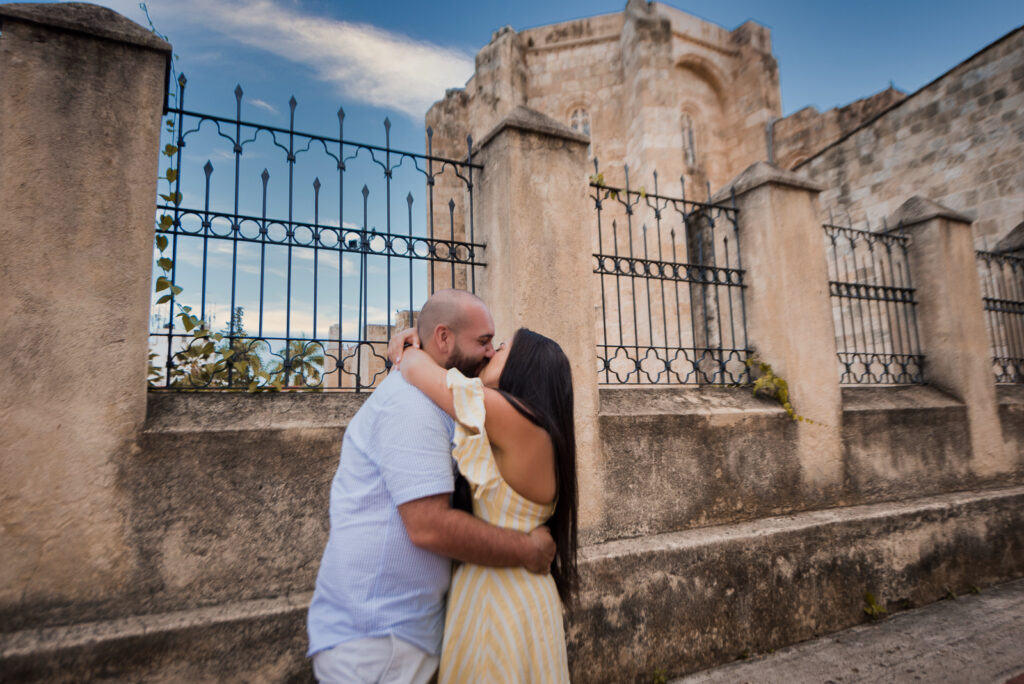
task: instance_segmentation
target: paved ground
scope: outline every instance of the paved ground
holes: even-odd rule
[[[951,600],[944,600],[924,608],[900,613],[875,624],[867,624],[778,651],[674,680],[671,684],[845,684],[875,682],[897,683],[940,682],[951,684],[1024,684],[1024,579]]]

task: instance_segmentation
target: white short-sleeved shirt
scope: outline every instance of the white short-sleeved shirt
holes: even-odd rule
[[[410,385],[395,371],[381,383],[351,421],[344,435],[339,466],[332,482],[330,497],[330,535],[322,558],[308,615],[309,655],[353,639],[394,635],[432,654],[440,654],[444,620],[444,599],[450,582],[451,560],[412,545],[396,506],[419,498],[454,491],[451,444],[454,432],[454,422],[420,391]]]

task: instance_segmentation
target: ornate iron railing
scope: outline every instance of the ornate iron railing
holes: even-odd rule
[[[823,225],[828,260],[830,296],[832,300],[840,378],[841,384],[919,384],[924,382],[924,357],[921,353],[915,311],[916,302],[908,266],[906,237],[900,224],[894,231],[874,232],[830,224]]]
[[[749,378],[743,272],[738,237],[736,207],[686,200],[684,186],[679,198],[659,194],[657,173],[653,173],[653,192],[631,187],[628,166],[624,168],[625,188],[606,184],[595,159],[590,195],[596,210],[597,227],[594,254],[601,313],[597,338],[599,383],[607,385],[637,384],[654,385],[744,384]]]
[[[1024,383],[1024,258],[984,251],[977,251],[977,260],[995,377],[997,383]]]
[[[175,107],[168,108],[168,144],[177,148],[169,175],[173,188],[156,207],[169,243],[171,287],[155,296],[151,329],[151,387],[171,389],[243,389],[274,388],[367,390],[385,376],[387,341],[395,329],[412,325],[418,308],[435,287],[459,286],[473,291],[483,245],[473,242],[473,173],[483,167],[472,162],[469,150],[463,161],[433,155],[431,130],[427,130],[427,154],[415,154],[390,147],[390,121],[385,118],[383,146],[345,140],[343,109],[337,111],[337,137],[303,133],[295,127],[296,100],[290,99],[287,129],[242,120],[243,91],[237,86],[233,119],[184,109],[185,79],[180,77]],[[211,335],[198,338],[175,320],[185,308],[204,322]],[[226,182],[219,184],[213,159],[229,162]],[[169,301],[157,302],[169,292]]]

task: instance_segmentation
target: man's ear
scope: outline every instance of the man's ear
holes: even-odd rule
[[[439,325],[434,328],[433,339],[434,343],[440,354],[447,359],[452,349],[454,341],[454,334],[446,325]]]

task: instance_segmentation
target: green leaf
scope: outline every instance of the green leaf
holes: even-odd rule
[[[173,156],[177,153],[178,149],[177,147],[171,144],[167,144],[164,149],[164,154],[169,157]]]
[[[158,276],[156,283],[155,289],[156,293],[173,286],[170,280],[164,276]]]
[[[195,326],[194,322],[192,317],[187,314],[179,314],[180,319],[181,318],[185,331],[188,332],[192,330]]]
[[[166,180],[170,182],[174,182],[177,178],[177,170],[173,168],[168,168],[166,172]]]
[[[165,257],[163,257],[157,260],[157,264],[159,268],[166,272],[170,272],[173,267],[174,263],[172,259]]]
[[[162,252],[167,248],[168,244],[168,240],[166,236],[160,235],[156,235],[156,244],[159,250]]]
[[[183,290],[180,286],[173,285],[172,284],[171,289],[174,295],[176,295],[180,294]]]
[[[158,299],[156,303],[158,304],[162,304],[167,302],[171,300],[172,299],[172,295],[171,294],[167,294],[162,296]]]
[[[166,230],[171,228],[173,224],[173,218],[169,215],[165,214],[160,216],[159,223],[161,229]]]

